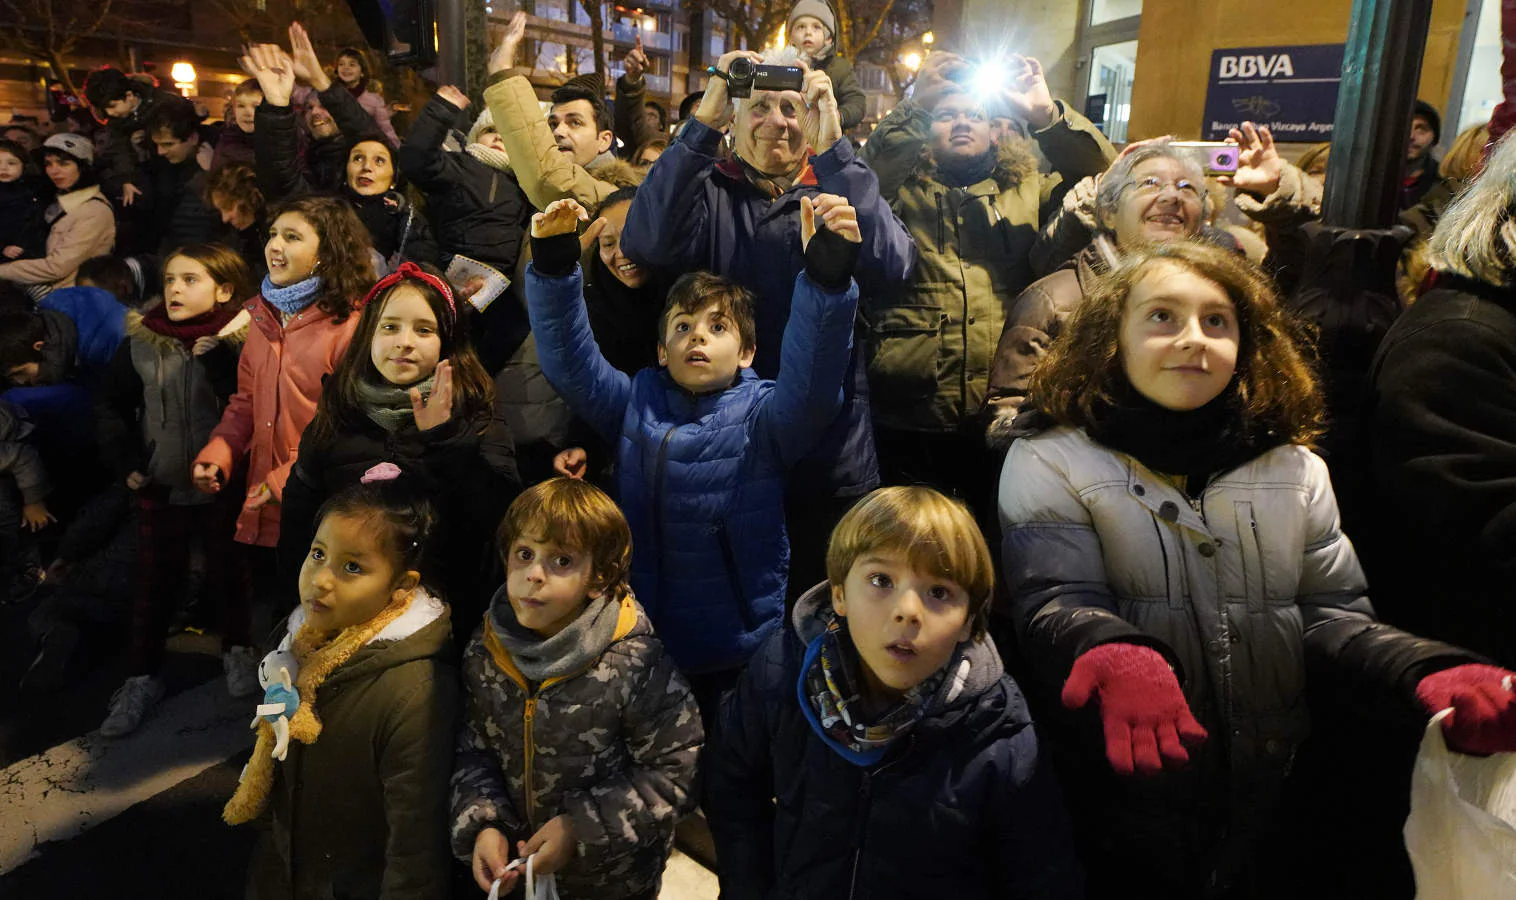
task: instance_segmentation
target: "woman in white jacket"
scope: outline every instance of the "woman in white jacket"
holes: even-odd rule
[[[1418,638],[1376,622],[1354,548],[1341,531],[1327,467],[1308,447],[1324,430],[1319,386],[1265,277],[1251,265],[1221,250],[1179,241],[1139,253],[1107,277],[1076,313],[1030,382],[1030,410],[1007,457],[999,491],[1007,583],[1022,649],[1035,685],[1047,695],[1060,690],[1066,713],[1049,721],[1091,879],[1091,897],[1132,896],[1261,897],[1279,856],[1266,853],[1285,776],[1310,725],[1304,694],[1308,660],[1361,701],[1411,711],[1456,706],[1449,741],[1468,750],[1516,749],[1516,708],[1501,671],[1456,648]]]

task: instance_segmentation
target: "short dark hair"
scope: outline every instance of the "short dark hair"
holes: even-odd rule
[[[580,100],[588,101],[594,111],[597,132],[612,130],[611,115],[602,98],[592,91],[577,85],[566,85],[555,90],[550,97],[552,106],[556,106]]]
[[[107,255],[90,258],[81,263],[76,274],[76,284],[86,282],[110,293],[121,303],[134,306],[139,301],[137,283],[131,268],[124,259]]]
[[[93,106],[103,110],[107,105],[123,99],[129,92],[143,96],[144,85],[130,78],[127,74],[118,69],[107,66],[96,70],[87,77],[84,91],[87,101]]]
[[[18,159],[24,166],[29,162],[30,156],[23,146],[17,142],[7,139],[0,139],[0,152],[11,155]]]
[[[198,127],[202,119],[190,102],[186,100],[175,99],[157,104],[148,116],[145,126],[149,140],[159,132],[168,131],[177,141],[186,141],[192,135],[198,135]]]
[[[696,271],[681,276],[671,288],[659,320],[659,345],[665,341],[669,320],[678,313],[694,314],[714,304],[721,314],[732,321],[737,328],[743,351],[756,349],[756,328],[753,311],[753,295],[748,289],[735,282],[710,272]]]
[[[11,370],[23,365],[42,362],[44,358],[43,353],[35,347],[36,343],[46,339],[46,327],[42,314],[35,312],[13,312],[0,314],[0,383],[4,382]]]
[[[668,124],[668,116],[667,109],[660,103],[654,100],[646,100],[643,105],[645,109],[653,109],[658,115],[660,128],[666,129]]]

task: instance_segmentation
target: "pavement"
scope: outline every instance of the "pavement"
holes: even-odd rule
[[[84,654],[91,664],[70,674],[62,690],[48,695],[21,694],[14,688],[32,657],[23,605],[0,607],[0,852],[0,899],[47,900],[107,893],[115,900],[192,897],[202,900],[243,897],[247,864],[259,826],[227,827],[220,819],[221,807],[232,792],[252,745],[250,701],[232,699],[226,691],[215,638],[185,634],[172,639],[164,673],[170,693],[136,733],[116,741],[100,737],[97,730],[111,695],[125,675],[119,646],[93,646]],[[662,900],[715,900],[716,876],[694,859],[676,851],[665,873]],[[479,896],[470,887],[453,893],[458,898]]]

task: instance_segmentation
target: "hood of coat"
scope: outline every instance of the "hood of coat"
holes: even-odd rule
[[[640,185],[646,176],[646,171],[633,166],[630,162],[614,157],[609,154],[603,154],[586,167],[586,171],[599,180],[614,184],[618,188],[631,187]]]
[[[992,152],[997,156],[989,176],[1002,191],[1016,189],[1028,178],[1038,171],[1038,163],[1029,141],[1017,135],[1003,140]],[[910,175],[912,180],[938,180],[938,168],[929,147],[923,149],[921,158]]]
[[[947,664],[948,675],[934,695],[925,703],[922,725],[933,719],[957,720],[957,714],[971,707],[1005,675],[1003,663],[991,637],[987,634],[961,642],[955,649]],[[820,637],[833,617],[830,582],[823,582],[808,590],[797,602],[791,616],[792,625],[803,644],[808,648]],[[800,674],[803,683],[806,674],[803,670]]]
[[[370,677],[385,669],[395,668],[410,662],[432,658],[450,659],[452,655],[450,611],[447,605],[424,590],[418,588],[409,608],[372,638],[326,679],[323,686],[332,686],[347,681]],[[297,607],[289,616],[286,627],[286,641],[291,641],[305,620],[304,607]]]

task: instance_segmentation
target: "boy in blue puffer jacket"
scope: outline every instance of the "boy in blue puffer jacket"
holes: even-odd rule
[[[615,488],[634,535],[631,585],[675,661],[688,678],[705,722],[710,724],[723,691],[733,686],[754,649],[781,623],[789,555],[783,504],[786,473],[812,446],[841,408],[843,383],[848,367],[857,297],[851,276],[861,242],[856,213],[844,197],[802,198],[801,234],[807,269],[795,278],[792,314],[784,332],[779,378],[760,380],[750,369],[756,348],[751,295],[747,289],[707,272],[685,274],[672,287],[660,321],[659,368],[647,368],[630,377],[610,366],[595,344],[584,304],[576,228],[588,215],[574,200],[558,200],[531,220],[533,261],[526,274],[528,309],[544,375],[577,414],[618,450]]]
[[[1071,900],[1085,896],[1071,830],[1047,757],[1041,751],[1022,694],[1005,670],[986,626],[994,578],[988,546],[966,507],[929,488],[917,486],[878,489],[845,514],[833,532],[826,557],[828,578],[799,599],[789,626],[767,639],[726,704],[704,760],[702,803],[715,841],[722,900],[888,897],[897,900],[1024,898]]]

